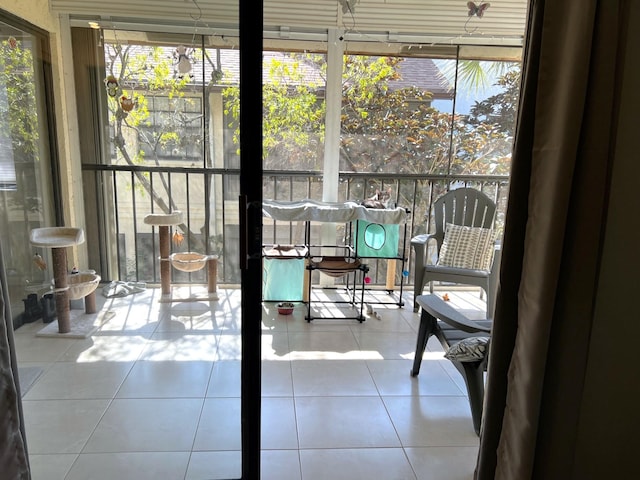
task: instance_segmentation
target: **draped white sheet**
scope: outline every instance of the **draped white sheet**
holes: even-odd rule
[[[282,221],[308,221],[346,223],[358,220],[364,220],[372,223],[387,224],[401,224],[407,221],[407,212],[405,208],[399,207],[392,209],[380,209],[368,208],[355,202],[323,202],[307,199],[299,201],[289,202],[267,200],[263,200],[263,216]]]

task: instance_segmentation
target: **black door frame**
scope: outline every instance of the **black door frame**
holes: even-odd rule
[[[241,317],[242,348],[241,371],[241,420],[242,480],[260,479],[261,375],[261,326],[262,264],[261,260],[262,240],[262,95],[263,1],[239,0],[240,52],[240,195],[239,203],[240,213]]]

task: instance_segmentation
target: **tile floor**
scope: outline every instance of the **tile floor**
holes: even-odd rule
[[[115,312],[89,339],[47,338],[34,336],[43,323],[26,324],[15,332],[19,366],[41,372],[23,395],[26,429],[34,480],[121,480],[224,479],[240,477],[240,290],[219,290],[219,302],[158,303],[159,290],[150,289],[128,297],[107,300],[97,293],[101,310]],[[471,479],[479,440],[473,430],[463,380],[431,339],[419,377],[409,375],[420,317],[412,311],[411,294],[404,293],[405,307],[375,305],[379,318],[371,316],[364,322],[317,319],[310,323],[305,321],[306,306],[298,303],[292,316],[278,315],[275,303],[263,304],[262,479],[284,480],[395,479],[448,480]],[[477,292],[448,292],[456,306],[476,316],[485,307]]]

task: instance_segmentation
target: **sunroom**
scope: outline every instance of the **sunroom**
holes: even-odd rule
[[[471,425],[465,387],[437,345],[428,344],[420,377],[408,376],[421,317],[412,308],[415,260],[408,240],[433,228],[432,204],[446,192],[468,187],[484,192],[497,206],[495,233],[500,240],[513,179],[509,175],[521,85],[521,64],[529,2],[322,0],[311,5],[290,1],[264,2],[261,12],[247,3],[210,0],[111,2],[55,0],[1,3],[3,132],[0,170],[3,295],[14,374],[19,415],[7,417],[13,429],[26,433],[32,478],[260,478],[408,478],[470,478],[476,461],[479,440]],[[265,213],[264,205],[302,202],[400,207],[406,215],[397,237],[398,257],[370,259],[360,280],[368,295],[366,321],[305,319],[305,299],[295,299],[293,315],[284,315],[265,297],[265,247],[319,243],[320,247],[357,244],[359,235],[340,222],[283,221]],[[43,312],[31,303],[57,287],[52,277],[76,270],[101,278],[95,314],[70,301],[77,318],[95,315],[84,333],[72,338],[43,324]],[[484,317],[487,306],[481,291],[443,283],[435,290],[466,315]],[[210,298],[165,297],[167,245],[171,253],[205,258],[208,269],[172,269],[169,285],[171,295],[209,287]],[[72,228],[75,237],[61,268],[57,252],[33,232],[54,226]],[[309,292],[343,284],[313,272]],[[563,104],[566,84],[534,98]],[[526,263],[528,269],[552,267],[549,252]],[[570,25],[577,26],[596,9],[575,10]],[[631,29],[603,29],[624,44]],[[543,244],[546,216],[532,219]],[[528,192],[520,171],[518,197]],[[503,311],[511,298],[510,283],[502,301]],[[621,74],[614,64],[600,71]],[[540,183],[529,200],[543,194]],[[542,282],[541,293],[556,283]],[[25,468],[19,460],[7,468]],[[122,295],[107,295],[117,286]]]

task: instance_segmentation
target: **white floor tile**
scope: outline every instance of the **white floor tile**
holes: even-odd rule
[[[153,334],[144,349],[140,355],[140,360],[159,361],[216,361],[218,344],[216,336],[204,333],[200,334],[196,332],[183,333],[177,332],[158,332]]]
[[[470,409],[467,397],[426,396],[416,397],[397,397],[389,396],[383,398],[384,402],[402,443],[403,447],[444,446],[478,446],[478,438],[473,429],[473,425],[470,416]]]
[[[392,423],[380,398],[376,396],[370,397],[299,397],[295,400],[298,426],[300,449],[329,448],[400,447],[400,442]]]
[[[204,404],[193,447],[193,451],[214,450],[241,450],[241,425],[240,398],[206,398]]]
[[[441,365],[449,360],[424,360],[419,375],[415,377],[410,376],[413,360],[371,360],[366,362],[381,396],[390,396],[394,395],[405,396],[412,395],[416,396],[435,395],[455,396],[464,394]]]
[[[366,362],[362,360],[298,360],[292,362],[293,383],[295,396],[358,396],[379,395],[369,371]]]
[[[242,471],[241,451],[204,451],[198,452],[194,451],[191,454],[185,480],[223,480],[240,478]]]
[[[117,398],[171,398],[204,397],[208,384],[213,362],[199,361],[137,361],[117,393]]]
[[[261,384],[263,397],[274,397],[293,396],[293,385],[291,367],[291,362],[287,361],[274,361],[264,360],[262,363],[262,379]]]
[[[150,452],[191,451],[202,406],[203,399],[114,399],[84,448],[83,453]]]
[[[299,454],[298,450],[263,450],[261,453],[261,480],[302,480]]]
[[[29,460],[32,480],[65,480],[67,475],[78,455],[79,454],[48,454],[44,455],[34,454],[29,454]]]
[[[16,334],[14,337],[16,355],[18,362],[53,362],[61,358],[64,353],[71,347],[80,341],[76,339],[58,338],[36,337],[35,332],[32,334]],[[39,323],[40,329],[45,327],[45,324]]]
[[[362,359],[359,346],[351,332],[346,325],[343,325],[343,329],[339,331],[310,331],[297,333],[289,333],[289,338],[290,360],[304,359],[306,360],[317,359]]]
[[[261,447],[263,450],[288,449],[298,449],[298,439],[296,421],[296,413],[294,407],[294,402],[292,398],[263,398],[261,410]]]
[[[25,427],[29,454],[80,453],[108,406],[110,400],[32,400],[23,402]]]
[[[119,362],[136,361],[147,344],[149,340],[143,336],[139,335],[121,335],[95,336],[87,339],[78,340],[60,357],[59,361],[63,361],[70,362],[74,361],[79,363],[86,362]]]
[[[210,377],[206,395],[208,397],[235,397],[239,398],[241,395],[241,362],[234,360],[229,361],[224,360],[214,362]]]
[[[133,366],[133,362],[106,362],[102,361],[86,363],[58,362],[52,365],[37,381],[25,397],[26,400],[49,399],[97,399],[104,398],[109,399],[113,398],[118,389]]]
[[[340,449],[300,450],[303,480],[370,480],[374,479],[415,480],[416,478],[402,448],[367,448],[365,449]],[[434,480],[440,480],[439,477],[433,477]]]
[[[472,480],[475,467],[478,447],[429,447],[427,448],[406,448],[406,453],[413,468],[416,473],[418,480]]]
[[[399,359],[413,359],[416,345],[417,334],[409,332],[368,332],[363,331],[354,333],[360,349],[364,352],[369,352],[367,358],[374,359],[396,360]]]
[[[69,473],[65,480],[115,480],[184,480],[189,458],[189,452],[125,452],[123,453],[97,453],[81,454]]]

